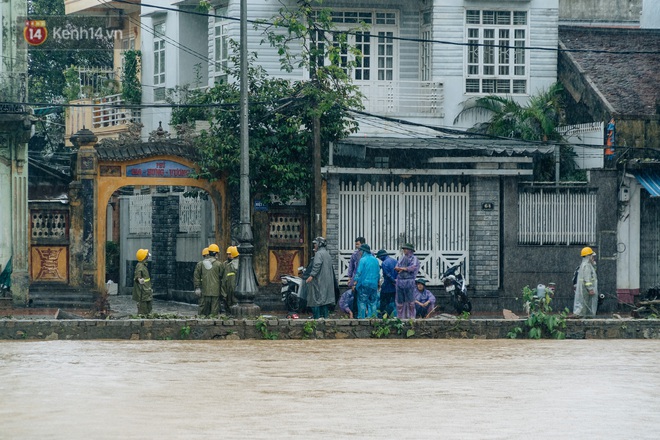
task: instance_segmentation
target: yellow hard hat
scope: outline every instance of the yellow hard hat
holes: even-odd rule
[[[148,250],[146,249],[139,249],[136,253],[136,257],[138,261],[142,261],[146,259],[148,255]]]
[[[240,255],[239,254],[237,247],[238,246],[229,246],[227,249],[226,253],[230,255],[232,257],[230,258],[235,258]]]
[[[209,254],[209,248],[207,247],[202,250],[202,256],[205,256]]]
[[[219,248],[217,244],[212,244],[208,246],[209,253],[210,252],[220,253],[219,252]]]
[[[584,247],[581,251],[581,257],[583,257],[591,255],[595,253],[592,249],[591,247]]]

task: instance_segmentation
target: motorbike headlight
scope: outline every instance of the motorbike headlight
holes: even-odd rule
[[[285,285],[289,282],[285,279],[287,278],[281,278],[281,284],[283,285]]]

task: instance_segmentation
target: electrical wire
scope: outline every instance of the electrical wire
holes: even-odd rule
[[[510,138],[491,136],[460,130],[411,122],[397,118],[392,118],[356,110],[349,110],[354,113],[399,124],[395,127],[382,123],[380,127],[391,131],[398,130],[399,134],[407,134],[413,137],[424,138],[423,134],[401,128],[406,125],[411,125],[455,135],[479,137],[489,137],[495,139],[511,140]],[[239,103],[223,104],[214,103],[204,104],[142,104],[138,105],[116,104],[79,104],[57,104],[62,107],[81,107],[134,109],[157,108],[211,108],[216,107],[235,108]],[[156,9],[201,16],[221,18],[227,20],[240,20],[239,18],[157,5],[142,3],[140,5]],[[216,62],[208,57],[168,37],[163,35],[168,43],[206,62]],[[413,38],[393,37],[395,39],[417,42],[425,42],[469,46],[474,46],[474,44],[448,42],[437,40],[429,40]],[[602,50],[565,50],[570,51],[605,53],[626,53],[630,54],[649,53],[660,53],[653,51],[628,51],[622,52]],[[155,36],[155,32],[140,21],[127,16],[131,23],[139,25],[141,29]],[[263,20],[248,20],[254,25],[275,25]],[[600,149],[604,147],[587,144],[571,144],[571,146],[580,146],[590,148]],[[98,0],[99,4],[109,9],[116,10],[120,9]],[[377,123],[363,118],[363,123],[378,127]],[[526,47],[526,49],[557,50],[552,48]],[[117,3],[136,4],[126,0],[114,0]],[[50,105],[47,103],[23,103],[27,105]],[[152,85],[142,85],[146,87],[157,87]],[[541,143],[540,141],[528,141]],[[600,155],[592,155],[597,158]]]
[[[529,46],[507,46],[496,44],[470,43],[418,38],[387,36],[377,36],[385,39],[424,43],[430,43],[457,46],[472,47],[478,46],[483,47],[493,47],[526,50],[533,50],[571,53],[583,52],[605,54],[621,54],[625,55],[642,54],[660,54],[660,51],[647,51],[641,50],[627,51],[622,51],[602,49],[564,49],[557,47]],[[217,18],[239,21],[240,18],[219,15],[189,10],[185,10],[141,2],[140,5],[156,9]],[[247,20],[247,22],[258,26],[276,26],[276,23],[270,22],[263,20]],[[335,33],[340,34],[357,35],[357,32],[338,30],[326,30],[333,35]],[[135,5],[134,2],[127,0],[112,0],[115,2]]]

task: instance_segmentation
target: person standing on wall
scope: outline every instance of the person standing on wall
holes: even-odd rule
[[[360,248],[367,240],[363,237],[357,237],[355,240],[355,249],[350,258],[347,272],[348,278],[348,287],[354,287],[355,284],[354,279],[360,259],[362,255]]]
[[[414,254],[415,250],[411,243],[407,243],[402,246],[403,253],[394,269],[398,274],[396,281],[396,299],[395,299],[398,318],[403,319],[415,318],[416,314],[415,303],[416,280],[420,266],[420,262]]]
[[[225,268],[224,297],[226,309],[229,310],[232,305],[236,304],[235,294],[239,262],[238,255],[239,257],[239,252],[236,246],[229,246],[227,249],[227,260],[224,262]]]
[[[324,318],[328,318],[329,312],[328,305],[335,305],[335,276],[331,258],[327,248],[326,238],[318,237],[313,240],[314,250],[315,254],[313,259],[312,268],[306,280],[307,286],[307,305],[312,308],[314,319]]]
[[[198,274],[201,274],[202,264],[203,266],[204,261],[210,259],[208,246],[202,250],[202,259],[196,265],[193,274],[193,283],[195,291],[195,295],[199,298],[201,295],[201,284],[197,283],[198,278]]]
[[[219,252],[219,248],[217,244],[212,244],[208,246],[209,254],[209,258],[205,259],[193,275],[193,281],[196,293],[200,298],[199,310],[198,312],[200,316],[217,316],[220,312],[220,301],[222,290],[222,284],[225,278],[225,266],[216,259]]]
[[[138,315],[149,315],[152,311],[153,298],[152,285],[148,269],[146,263],[147,258],[150,257],[149,251],[146,249],[139,249],[136,253],[136,257],[138,261],[135,268],[133,280],[132,299],[137,302],[137,311]]]
[[[377,252],[376,257],[381,260],[381,266],[383,281],[380,292],[380,304],[379,308],[381,315],[386,314],[390,317],[396,316],[395,298],[396,288],[395,284],[398,273],[394,269],[397,264],[397,260],[389,256],[385,249],[382,249]]]
[[[366,317],[376,317],[379,303],[379,299],[378,290],[380,278],[380,267],[377,259],[373,256],[369,245],[365,243],[360,246],[361,255],[355,277],[354,278],[355,284],[354,288],[357,293],[358,299],[357,303],[358,319],[363,319]]]
[[[598,302],[598,283],[596,271],[596,254],[590,247],[586,247],[581,250],[582,261],[578,271],[573,310],[574,317],[596,317]]]

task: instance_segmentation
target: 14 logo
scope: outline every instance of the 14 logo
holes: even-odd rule
[[[48,32],[46,26],[46,20],[26,20],[23,32],[24,38],[29,45],[36,46],[43,44],[46,40],[48,36]]]

